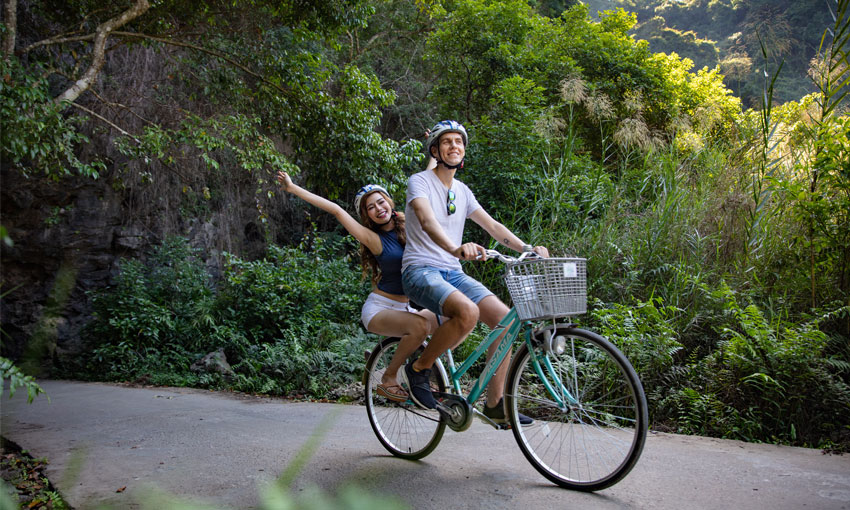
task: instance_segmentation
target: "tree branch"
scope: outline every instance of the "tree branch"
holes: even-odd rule
[[[151,121],[144,118],[137,113],[129,106],[120,103],[109,101],[96,92],[93,88],[89,91],[105,105],[110,108],[117,107],[127,111],[129,113],[146,124],[149,125],[155,125],[155,123]]]
[[[149,0],[136,0],[135,4],[118,16],[107,21],[97,27],[95,34],[91,64],[82,77],[54,100],[58,104],[75,101],[83,92],[89,89],[99,73],[105,61],[106,42],[108,38],[115,30],[143,14],[150,8]]]
[[[105,123],[115,129],[121,134],[130,138],[138,144],[141,145],[143,142],[138,138],[111,121],[91,110],[76,103],[69,103],[70,105],[79,109]],[[161,160],[158,160],[162,166],[176,175],[184,182],[189,182],[189,179],[170,165],[167,164]]]
[[[119,126],[111,121],[100,115],[92,110],[81,105],[77,103],[68,103],[72,106],[79,109],[96,118],[107,124],[116,130],[123,135],[131,138],[138,143],[141,144],[141,140],[136,137]]]
[[[4,14],[6,29],[5,38],[3,42],[3,50],[4,58],[8,59],[14,52],[16,40],[17,11],[17,0],[6,0],[4,7]]]
[[[95,39],[96,35],[95,33],[78,36],[67,36],[61,35],[42,40],[31,44],[20,51],[21,54],[25,54],[34,49],[43,46],[71,42],[90,41]]]

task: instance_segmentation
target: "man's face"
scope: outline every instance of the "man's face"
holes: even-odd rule
[[[440,159],[447,164],[452,166],[460,164],[465,155],[465,148],[462,135],[458,133],[448,133],[441,136],[435,148],[439,153]]]

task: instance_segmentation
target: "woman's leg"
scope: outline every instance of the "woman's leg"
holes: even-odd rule
[[[384,336],[400,337],[401,341],[391,361],[382,377],[381,383],[386,386],[398,385],[397,372],[404,362],[423,342],[425,338],[436,325],[436,320],[434,314],[430,312],[424,313],[415,313],[393,310],[383,310],[374,316],[370,321],[367,328],[370,332]]]

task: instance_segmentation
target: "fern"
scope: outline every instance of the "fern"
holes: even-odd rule
[[[9,379],[9,398],[12,398],[15,392],[19,388],[25,388],[27,392],[27,402],[31,404],[38,395],[44,393],[44,391],[32,376],[24,374],[12,361],[4,357],[0,357],[0,382],[5,383],[6,379]]]

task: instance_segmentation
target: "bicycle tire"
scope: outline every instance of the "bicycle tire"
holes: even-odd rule
[[[392,401],[380,395],[376,391],[384,371],[390,362],[399,342],[399,338],[386,338],[373,350],[367,361],[364,380],[366,409],[371,426],[381,444],[393,455],[404,459],[415,460],[423,458],[432,452],[440,442],[447,425],[436,410],[425,410],[418,407],[410,400],[401,403]],[[443,370],[432,370],[432,382],[436,383],[441,392],[445,390],[447,383]]]
[[[536,342],[533,353],[525,342],[518,350],[508,376],[506,391],[506,405],[514,436],[527,460],[545,477],[561,487],[581,491],[596,491],[612,486],[624,478],[635,465],[642,452],[647,433],[648,413],[644,390],[636,373],[624,355],[611,343],[595,333],[558,324],[553,335],[563,335],[566,341],[563,354],[548,353],[552,369],[543,368],[544,377],[555,387],[565,389],[578,399],[575,404],[560,406],[556,400],[564,395],[553,396],[535,369],[533,358],[544,354],[543,342]],[[534,423],[523,427],[519,421],[519,412],[534,418]],[[553,373],[562,381],[563,386],[554,383]]]

